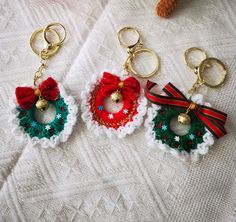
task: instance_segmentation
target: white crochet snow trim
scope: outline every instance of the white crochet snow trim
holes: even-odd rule
[[[63,97],[65,103],[66,103],[68,107],[68,111],[67,122],[65,123],[63,131],[62,131],[57,135],[52,136],[50,139],[46,138],[39,139],[38,137],[31,137],[26,133],[25,132],[23,128],[19,126],[19,122],[18,115],[19,113],[17,109],[17,104],[15,100],[11,101],[10,106],[9,120],[11,125],[13,126],[12,131],[20,142],[30,143],[32,146],[39,145],[44,148],[53,148],[62,142],[66,142],[71,134],[72,132],[73,126],[75,125],[77,118],[78,107],[76,106],[74,98],[72,96],[68,96],[63,86],[59,83],[58,84],[58,85],[61,97]]]
[[[107,128],[107,127],[103,125],[99,125],[97,121],[93,120],[93,118],[92,114],[90,110],[90,104],[91,94],[98,83],[98,82],[102,76],[103,72],[101,72],[101,74],[96,76],[95,74],[92,79],[86,86],[84,91],[82,91],[81,96],[81,104],[82,118],[83,120],[86,124],[88,129],[94,131],[95,135],[98,136],[106,136],[110,138],[116,136],[119,138],[123,138],[128,134],[130,134],[134,132],[134,130],[138,128],[143,122],[143,118],[147,111],[147,100],[144,96],[143,90],[138,100],[137,114],[133,117],[132,121],[128,122],[125,126],[122,126],[117,129],[111,128]],[[110,73],[117,73],[115,72],[111,72],[110,70]],[[125,77],[124,75],[120,78]]]
[[[209,147],[213,145],[214,143],[214,137],[206,127],[206,132],[203,136],[203,141],[202,143],[197,145],[197,149],[193,150],[192,150],[190,154],[185,151],[180,152],[164,143],[163,144],[161,140],[156,140],[155,137],[155,132],[153,131],[154,125],[153,119],[157,116],[157,112],[161,107],[162,106],[154,105],[153,103],[152,107],[148,108],[147,114],[147,118],[144,125],[145,125],[146,131],[146,137],[148,142],[148,146],[154,148],[158,148],[164,151],[164,152],[168,152],[184,161],[195,161],[199,160],[200,156],[206,155],[209,151]],[[192,100],[197,103],[202,105],[203,104],[209,106],[211,105],[208,103],[203,103],[203,97],[201,94],[197,94],[192,97]]]

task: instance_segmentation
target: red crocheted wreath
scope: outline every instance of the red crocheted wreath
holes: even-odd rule
[[[111,74],[107,72],[103,72],[103,76],[91,94],[90,105],[90,110],[92,114],[93,118],[99,125],[103,125],[108,128],[112,128],[117,129],[122,126],[125,126],[128,122],[132,121],[133,117],[137,114],[138,100],[140,93],[140,85],[138,81],[133,77],[129,77],[123,80],[121,80],[118,76]],[[104,102],[106,98],[110,96],[113,93],[117,91],[118,89],[121,94],[123,99],[123,107],[116,113],[111,113],[106,110]]]

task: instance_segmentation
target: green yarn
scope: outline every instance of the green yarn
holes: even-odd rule
[[[158,112],[156,116],[153,120],[154,124],[155,139],[160,140],[165,144],[180,151],[186,150],[190,154],[191,150],[196,149],[198,144],[201,144],[203,141],[203,135],[207,132],[203,123],[199,121],[193,112],[191,112],[188,114],[191,118],[191,126],[189,132],[185,135],[181,136],[174,133],[170,128],[170,123],[172,119],[172,118],[177,116],[181,113],[184,113],[186,110],[178,108],[170,107],[163,107],[156,112]]]
[[[25,110],[19,107],[17,107],[18,113],[19,111],[18,117],[20,125],[24,130],[31,137],[37,137],[40,139],[45,138],[49,139],[53,136],[59,135],[58,134],[62,131],[63,131],[65,123],[67,122],[67,117],[69,113],[68,111],[68,107],[64,100],[60,95],[59,98],[55,101],[50,101],[50,103],[54,105],[56,109],[56,114],[54,119],[52,122],[44,124],[45,123],[40,123],[35,120],[34,115],[35,106],[34,106],[28,110]]]

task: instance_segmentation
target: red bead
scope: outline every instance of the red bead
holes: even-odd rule
[[[179,143],[175,143],[174,146],[175,148],[179,147],[180,144]]]
[[[55,131],[54,128],[52,128],[49,130],[50,134],[54,134]]]
[[[201,137],[201,132],[199,130],[197,133],[198,138],[200,135]]]
[[[188,145],[192,145],[192,141],[188,141],[187,143]]]

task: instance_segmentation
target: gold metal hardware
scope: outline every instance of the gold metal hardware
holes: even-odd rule
[[[198,105],[196,104],[197,103],[191,102],[185,113],[183,113],[179,114],[178,118],[178,122],[184,125],[187,125],[191,123],[191,119],[189,115],[187,114],[191,111],[197,109]]]
[[[204,84],[205,85],[211,88],[217,88],[221,86],[225,81],[227,75],[227,71],[225,66],[223,62],[216,58],[212,57],[208,57],[205,51],[201,49],[196,47],[192,47],[192,48],[187,49],[184,54],[184,59],[187,66],[191,69],[192,69],[197,78],[195,82],[191,88],[190,87],[189,93],[192,94],[201,86]],[[206,69],[212,67],[212,63],[216,63],[218,66],[222,71],[221,76],[222,76],[219,82],[215,84],[211,83],[204,78],[204,74]],[[194,51],[200,51],[204,56],[204,57],[203,61],[200,62],[198,66],[193,65],[190,61],[189,63],[189,54]]]
[[[47,59],[52,56],[56,54],[60,47],[61,46],[54,45],[53,43],[53,46],[49,46],[47,42],[46,43],[43,37],[43,33],[44,29],[43,28],[39,28],[41,29],[38,29],[34,32],[32,34],[30,38],[30,46],[33,52],[37,55],[42,59]],[[54,37],[56,42],[59,42],[60,40],[60,36],[56,31],[52,29],[48,29],[47,31],[53,34]],[[35,45],[35,42],[36,44],[37,40],[41,40],[39,39],[44,40],[44,48],[40,50],[37,49]]]
[[[59,23],[55,22],[57,23],[52,23],[46,26],[43,31],[43,37],[45,41],[46,41],[49,46],[54,47],[62,45],[63,42],[65,41],[67,34],[65,27],[60,23]],[[49,31],[52,27],[56,26],[57,26],[62,28],[64,33],[63,38],[59,39],[59,41],[55,43],[51,43],[48,39],[47,34],[48,29]],[[58,31],[57,32],[58,34]]]
[[[149,49],[145,48],[143,48],[143,45],[141,41],[141,37],[139,32],[136,28],[130,27],[125,27],[118,31],[118,40],[121,46],[127,48],[127,52],[128,56],[125,61],[123,66],[126,71],[131,73],[141,78],[148,78],[152,76],[158,71],[160,64],[159,59],[156,53],[153,51]],[[156,65],[154,69],[154,70],[149,73],[143,74],[145,73],[140,73],[135,70],[133,65],[135,57],[139,54],[141,54],[142,53],[149,53],[154,60]],[[122,40],[122,33],[129,31],[136,33],[135,34],[137,39],[136,39],[135,43],[130,45],[126,43]]]

